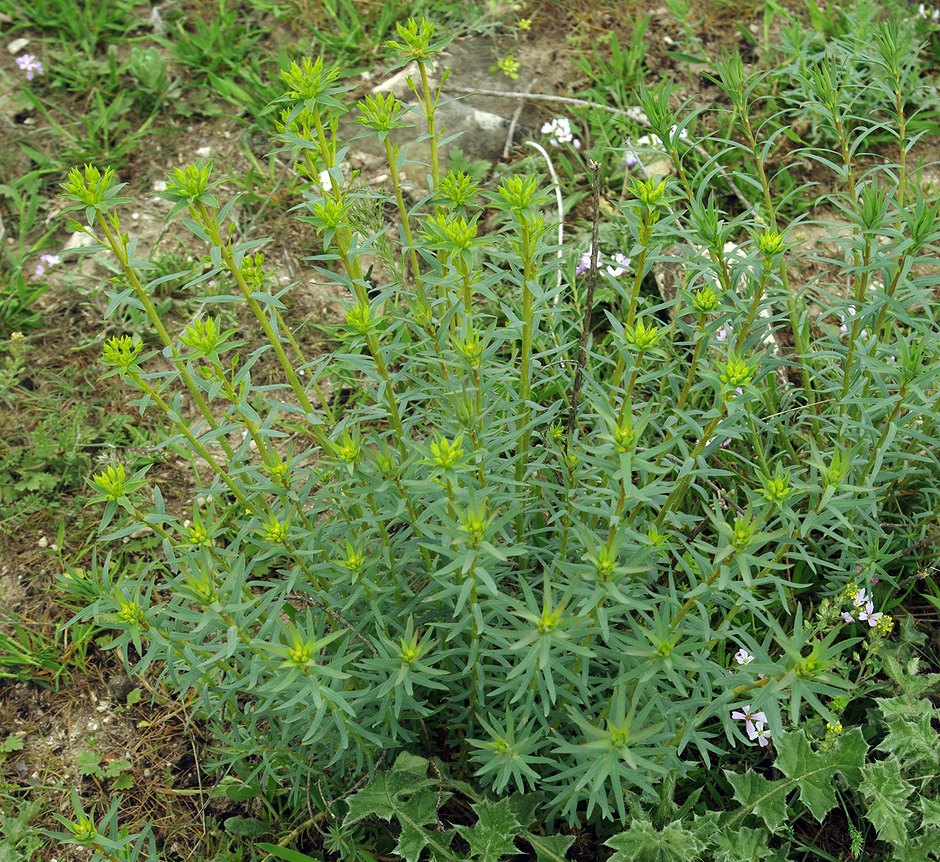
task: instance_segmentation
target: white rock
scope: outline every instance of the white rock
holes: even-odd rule
[[[167,187],[167,183],[163,180],[158,180],[154,182],[152,189],[156,192],[160,192],[165,191]]]
[[[63,249],[70,249],[90,247],[95,244],[95,240],[90,236],[83,232],[77,231],[72,233],[65,245]]]
[[[204,146],[197,149],[196,152],[197,157],[207,159],[212,155],[212,150],[211,146]]]
[[[22,37],[11,42],[7,47],[8,52],[14,55],[18,54],[26,48],[30,41],[28,38]]]

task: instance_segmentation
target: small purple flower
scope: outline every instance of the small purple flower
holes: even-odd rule
[[[726,324],[720,327],[717,331],[716,336],[716,340],[723,343],[727,341],[731,331],[730,325]]]
[[[623,162],[626,170],[631,171],[639,164],[639,160],[636,154],[633,150],[628,150],[624,156]]]
[[[34,273],[34,276],[38,278],[43,276],[46,272],[49,269],[60,264],[61,260],[59,255],[45,253],[40,256],[40,260],[36,265]]]
[[[25,53],[17,57],[15,62],[19,68],[26,73],[25,77],[30,82],[37,74],[42,75],[44,71],[42,63],[32,54]]]
[[[591,246],[588,251],[583,253],[580,258],[576,271],[576,276],[580,276],[589,270],[592,264],[593,250],[593,246]]]
[[[842,619],[847,623],[853,623],[855,620],[851,613],[844,610],[841,614]]]

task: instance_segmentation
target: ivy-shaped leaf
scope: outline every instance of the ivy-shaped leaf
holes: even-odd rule
[[[925,832],[898,845],[894,848],[891,858],[891,862],[929,862],[940,857],[940,829],[930,829]]]
[[[412,796],[407,803],[407,818],[402,818],[396,810],[401,829],[395,852],[407,862],[418,862],[421,852],[428,843],[430,831],[424,828],[428,825],[437,823],[437,809],[438,795],[430,790],[422,790]]]
[[[391,770],[375,774],[365,786],[347,800],[348,812],[344,820],[344,826],[351,825],[373,815],[388,822],[406,804],[407,798],[419,790],[426,788],[432,783],[427,777],[427,761],[404,753],[397,758]]]
[[[24,747],[24,733],[15,733],[8,736],[0,745],[0,755],[4,755],[13,752],[22,750]]]
[[[908,836],[908,824],[911,814],[906,802],[914,787],[901,776],[899,763],[894,757],[881,761],[877,761],[866,765],[863,770],[863,779],[859,787],[868,802],[866,817],[875,826],[879,839],[894,844],[903,844]]]
[[[606,846],[613,848],[616,852],[611,856],[609,862],[636,862],[641,859],[645,862],[689,862],[700,857],[706,846],[702,840],[681,821],[674,821],[662,829],[655,828],[649,820],[633,818],[628,830],[613,837],[606,842]]]
[[[104,772],[101,766],[101,756],[94,750],[88,749],[80,752],[76,759],[76,767],[79,775],[84,776],[103,777]]]
[[[864,763],[867,746],[859,729],[854,729],[838,737],[836,743],[830,751],[817,753],[812,750],[803,731],[786,734],[780,739],[775,766],[798,786],[800,798],[819,823],[825,816],[837,803],[834,784],[835,771],[841,772],[850,785],[856,786],[861,777],[860,770]]]
[[[348,812],[343,822],[344,828],[372,816],[388,821],[394,817],[399,823],[400,831],[396,852],[408,862],[417,862],[426,848],[435,862],[457,862],[457,855],[449,848],[454,832],[441,833],[436,829],[427,829],[428,824],[437,822],[437,809],[451,794],[438,791],[436,781],[427,777],[428,760],[404,753],[397,758],[390,771],[375,774],[365,786],[347,800]]]
[[[711,851],[714,862],[756,862],[763,860],[772,855],[774,851],[769,846],[769,834],[766,829],[760,828],[739,827],[732,830],[725,829],[718,832],[715,838],[715,846]]]
[[[504,856],[516,855],[519,851],[515,844],[515,839],[523,830],[512,809],[511,803],[506,798],[496,802],[485,801],[472,806],[479,820],[471,827],[457,825],[456,830],[468,843],[471,855],[483,862],[497,862]]]
[[[935,709],[928,698],[917,700],[901,697],[886,699],[878,699],[879,707],[887,725],[887,733],[877,749],[892,754],[909,768],[919,763],[928,763],[934,770],[940,763],[940,737],[933,726],[933,721],[940,716],[940,710]]]
[[[782,825],[786,818],[786,801],[788,792],[792,787],[792,783],[783,779],[771,781],[750,770],[742,774],[725,771],[725,775],[731,784],[734,792],[734,798],[745,807],[730,818],[729,825],[737,824],[743,817],[752,812],[761,817],[766,825],[772,832],[776,832]]]
[[[727,828],[739,828],[740,823],[750,812],[760,816],[771,831],[776,832],[787,817],[787,799],[791,791],[798,788],[801,800],[817,820],[821,821],[836,804],[834,783],[836,774],[840,773],[853,785],[858,783],[868,747],[858,727],[840,735],[830,751],[813,752],[803,730],[783,734],[777,741],[777,755],[775,765],[786,777],[771,781],[749,770],[743,775],[726,771],[725,774],[734,789],[734,798],[744,806],[724,823]]]
[[[922,817],[922,829],[935,828],[940,829],[940,800],[921,797],[919,801]]]
[[[107,766],[104,772],[104,777],[109,778],[114,778],[131,770],[132,766],[131,762],[125,759],[116,759],[107,764]]]

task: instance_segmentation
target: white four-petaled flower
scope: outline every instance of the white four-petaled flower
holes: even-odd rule
[[[770,738],[770,732],[768,728],[763,725],[759,727],[755,726],[747,729],[747,735],[752,741],[756,740],[762,748],[768,745]]]
[[[859,613],[859,621],[867,621],[870,627],[875,627],[883,616],[883,612],[875,612],[873,602],[868,601]]]
[[[574,135],[571,129],[570,121],[567,118],[559,117],[546,122],[542,125],[541,130],[542,134],[550,135],[549,143],[553,146],[557,147],[569,143],[576,149],[580,149],[581,143]]]
[[[754,659],[753,655],[749,654],[744,648],[740,648],[734,655],[734,659],[738,665],[745,666],[751,663]]]
[[[745,731],[751,739],[757,738],[751,734],[756,730],[763,730],[766,724],[766,715],[762,712],[751,712],[751,708],[749,704],[744,706],[739,710],[733,711],[730,716],[734,719],[744,721],[745,725]]]

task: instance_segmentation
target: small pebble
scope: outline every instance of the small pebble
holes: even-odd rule
[[[18,54],[29,44],[30,39],[21,37],[11,42],[7,47],[8,52],[13,55]]]

